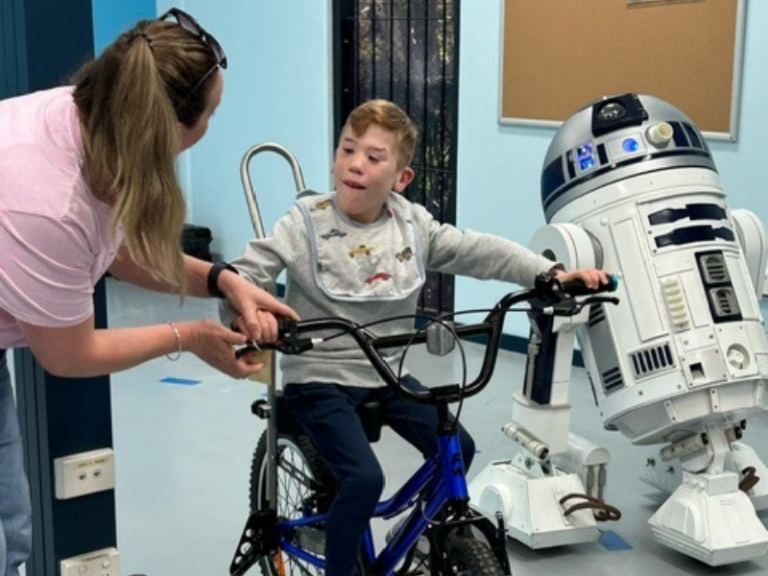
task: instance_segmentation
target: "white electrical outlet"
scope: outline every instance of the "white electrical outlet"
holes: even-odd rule
[[[58,499],[66,499],[115,488],[114,451],[110,448],[105,448],[62,457],[54,459],[55,494]]]
[[[117,548],[111,547],[100,550],[61,560],[60,563],[60,576],[119,576],[119,554]]]

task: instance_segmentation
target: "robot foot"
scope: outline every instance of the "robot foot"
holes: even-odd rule
[[[485,516],[493,519],[498,511],[503,514],[509,536],[533,549],[592,542],[597,541],[601,536],[595,519],[616,520],[620,515],[616,509],[585,495],[585,489],[577,474],[566,474],[547,477],[533,477],[508,460],[490,463],[469,485],[472,506]]]
[[[683,474],[683,482],[672,495],[650,519],[649,524],[656,538],[660,543],[712,566],[726,565],[762,556],[768,551],[768,532],[755,513],[755,509],[746,493],[739,489],[739,476],[731,471],[720,474]]]

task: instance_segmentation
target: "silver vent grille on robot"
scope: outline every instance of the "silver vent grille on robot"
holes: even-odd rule
[[[674,361],[671,349],[668,343],[647,348],[634,352],[630,356],[635,378],[638,379],[647,377],[674,367]]]

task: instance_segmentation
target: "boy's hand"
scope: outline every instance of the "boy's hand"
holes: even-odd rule
[[[581,269],[568,272],[561,270],[556,270],[556,277],[558,281],[562,283],[578,279],[582,281],[589,289],[596,289],[602,285],[611,283],[609,273],[603,270],[594,269]]]
[[[241,323],[236,327],[250,339],[256,342],[274,342],[278,336],[278,325],[276,316],[284,316],[298,320],[298,315],[289,307],[267,292],[234,273],[222,273],[219,280],[219,287],[229,302],[242,316],[237,318]]]
[[[250,315],[252,319],[249,321],[245,314],[241,314],[233,320],[231,325],[233,329],[245,335],[254,342],[276,342],[279,338],[279,325],[278,316],[270,312],[263,310],[252,310]],[[254,330],[254,324],[257,328]]]

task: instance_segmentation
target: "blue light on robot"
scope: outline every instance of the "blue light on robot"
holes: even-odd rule
[[[634,138],[625,138],[622,143],[622,147],[625,152],[630,153],[636,152],[640,146],[639,142]]]
[[[596,165],[594,158],[591,156],[580,159],[579,162],[580,168],[582,172],[588,170],[592,168]]]
[[[580,160],[587,158],[592,158],[593,147],[591,142],[588,142],[577,147],[577,158]]]

